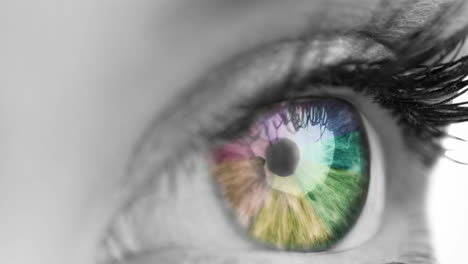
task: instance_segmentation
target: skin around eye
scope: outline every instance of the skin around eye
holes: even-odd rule
[[[343,238],[356,222],[363,207],[367,194],[369,182],[369,159],[368,146],[365,130],[357,113],[349,105],[338,99],[324,98],[315,98],[306,101],[282,103],[260,114],[246,134],[239,138],[216,147],[213,151],[213,177],[219,184],[226,199],[236,213],[240,223],[252,239],[277,248],[292,250],[315,251],[327,249]]]
[[[141,210],[133,208],[124,212],[125,216],[117,219],[114,231],[111,236],[118,237],[114,240],[122,242],[124,250],[145,259],[145,252],[154,252],[154,259],[143,263],[163,262],[165,250],[175,249],[173,258],[181,261],[192,258],[177,253],[192,250],[198,250],[208,255],[223,255],[222,249],[241,258],[250,259],[247,252],[258,252],[237,235],[245,230],[233,230],[229,221],[236,218],[220,214],[222,210],[212,201],[216,198],[209,186],[206,168],[196,169],[205,162],[202,158],[197,161],[197,166],[190,167],[185,165],[182,158],[174,155],[170,165],[158,167],[158,171],[151,169],[151,173],[157,174],[160,180],[151,194],[136,202]],[[376,105],[367,107],[372,110],[363,111],[376,126],[378,134],[385,142],[384,147],[386,154],[385,163],[389,163],[388,177],[389,195],[385,210],[385,222],[379,234],[368,243],[349,251],[330,254],[301,254],[304,263],[347,263],[349,259],[354,259],[358,263],[374,261],[378,259],[392,261],[405,252],[400,248],[404,241],[414,242],[418,238],[410,228],[420,227],[420,219],[415,216],[423,215],[417,210],[421,203],[406,203],[416,197],[421,197],[423,181],[411,170],[416,163],[414,155],[405,148],[401,132],[393,118]],[[279,176],[286,176],[288,171],[297,169],[295,163],[304,155],[287,155],[292,162],[286,162],[283,166],[275,167],[278,148],[294,154],[296,148],[287,143],[276,145],[265,152],[265,157],[256,161],[265,164],[267,169]],[[179,131],[185,131],[180,123],[168,122],[166,127],[169,132],[163,140],[167,142],[182,142]],[[216,118],[205,112],[195,120],[183,119],[188,124],[201,123],[199,119],[206,117],[211,120]],[[271,251],[262,251],[263,257],[283,263],[279,257]],[[289,248],[295,250],[320,249],[320,246],[300,245]],[[353,106],[365,110],[371,99],[361,100]],[[192,153],[190,148],[183,147],[184,157],[191,155],[201,157],[206,153]],[[215,122],[205,122],[203,127],[208,131],[215,126]],[[285,259],[298,252],[284,252]],[[272,246],[287,248],[281,244],[271,242]],[[235,79],[243,80],[246,75],[236,75]],[[413,223],[402,222],[406,219],[411,219]],[[352,95],[345,99],[351,102]],[[295,145],[298,149],[300,145],[292,140]],[[148,193],[139,192],[143,197]],[[223,111],[231,115],[233,111]],[[218,107],[211,107],[219,112]],[[269,160],[267,153],[273,157]],[[241,82],[243,88],[246,82]],[[191,135],[199,136],[196,132]],[[412,213],[409,217],[406,212]],[[230,123],[224,122],[222,126]],[[417,247],[404,247],[412,249]],[[178,168],[172,171],[172,167]],[[223,96],[228,98],[233,96]]]

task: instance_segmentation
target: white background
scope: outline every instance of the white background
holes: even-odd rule
[[[431,180],[428,203],[429,209],[429,222],[433,231],[434,247],[436,251],[436,256],[441,264],[459,264],[468,263],[467,249],[468,243],[468,165],[464,165],[458,164],[445,158],[441,158],[435,168],[431,176]],[[448,140],[444,143],[447,149],[453,149],[452,151],[448,151],[447,154],[461,161],[468,163],[468,143],[458,142]],[[449,128],[449,133],[468,140],[468,123],[465,124],[453,125]],[[468,96],[463,96],[462,100],[468,100]]]

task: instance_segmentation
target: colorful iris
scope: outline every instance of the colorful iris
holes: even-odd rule
[[[227,201],[236,213],[241,224],[253,239],[268,245],[290,250],[306,250],[310,251],[323,250],[331,246],[344,237],[357,220],[365,202],[369,181],[368,164],[368,146],[364,128],[359,116],[351,106],[341,100],[328,98],[316,98],[305,101],[286,102],[276,105],[260,114],[245,134],[238,138],[216,147],[213,151],[213,177],[220,187]]]

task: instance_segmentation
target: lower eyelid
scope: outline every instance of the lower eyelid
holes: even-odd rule
[[[170,176],[176,177],[177,180],[173,183],[177,186],[175,190],[172,190],[176,192],[172,194],[169,189],[164,188],[164,186],[167,186],[169,178],[165,177],[161,178],[167,180],[158,181],[156,185],[158,188],[152,190],[153,192],[151,200],[150,199],[151,206],[159,206],[156,204],[160,204],[167,199],[172,199],[171,197],[176,198],[172,195],[176,195],[178,193],[185,193],[184,189],[179,188],[187,184],[188,183],[178,183],[178,181],[188,181],[193,183],[194,177],[199,177],[203,175],[195,176],[198,174],[193,175],[193,168],[188,170],[184,170],[184,162],[182,161],[179,163],[175,163],[180,167],[173,172],[174,175],[165,175]],[[150,217],[143,222],[131,224],[130,228],[136,228],[141,236],[144,233],[148,233],[144,236],[150,235],[154,238],[158,237],[158,233],[155,233],[149,230],[152,222]],[[128,248],[124,250],[131,250],[132,246],[131,247],[132,242],[129,242],[128,237],[129,236],[125,237],[125,232],[127,235],[129,230],[124,229],[129,227],[124,227],[123,229],[119,229],[119,225],[116,225],[117,229],[112,231],[116,233],[118,240],[119,238],[123,241],[118,241],[127,245],[122,246]],[[212,220],[213,222],[218,221],[226,221],[226,215],[220,218],[218,216],[217,220],[213,219],[205,219],[208,220]],[[239,245],[244,244],[247,238],[240,237],[237,239],[240,239],[238,243]],[[240,234],[241,230],[234,230],[230,227],[223,227],[224,230],[230,229],[236,232]],[[123,217],[131,216],[135,213],[139,213],[130,211],[123,214],[130,214]],[[201,152],[195,152],[194,155],[201,155]],[[181,219],[174,218],[176,219],[172,219],[176,221],[181,221]],[[198,199],[202,197],[197,197],[193,196],[193,199]],[[176,172],[178,171],[186,175],[176,175],[181,173]],[[147,209],[143,209],[143,211],[152,210],[151,208]],[[167,208],[169,209],[164,212],[169,213],[171,209]],[[190,196],[184,196],[188,199],[190,199]],[[130,232],[134,232],[137,230],[130,230]],[[138,251],[138,246],[134,248]],[[147,217],[142,215],[139,217]],[[229,223],[229,225],[233,225],[233,223]],[[192,172],[192,176],[191,174],[187,172]],[[218,208],[217,210],[223,211]],[[203,213],[203,210],[199,211]],[[164,243],[159,245],[165,245]],[[145,251],[149,249],[147,247]],[[171,200],[167,200],[168,202]],[[152,238],[146,238],[151,239]],[[205,173],[200,173],[203,174]],[[322,253],[317,253],[320,254]]]

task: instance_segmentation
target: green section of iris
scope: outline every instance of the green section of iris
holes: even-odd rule
[[[367,148],[361,140],[361,134],[358,132],[352,132],[334,138],[334,145],[335,151],[331,168],[323,182],[319,184],[311,191],[307,192],[307,196],[315,212],[321,220],[328,228],[331,234],[331,240],[327,241],[330,245],[342,239],[352,227],[358,218],[364,205],[367,194],[369,179],[367,168],[368,159],[367,156]]]
[[[366,142],[362,142],[360,131],[349,133],[307,145],[307,149],[319,150],[322,157],[318,159],[315,157],[299,165],[298,169],[293,176],[294,181],[302,192],[301,196],[311,207],[321,225],[325,227],[324,231],[310,235],[314,228],[302,220],[306,214],[311,214],[306,208],[299,212],[290,213],[291,209],[283,210],[288,213],[282,217],[278,215],[279,210],[270,205],[261,210],[252,227],[251,231],[262,230],[271,230],[267,232],[257,232],[256,235],[258,240],[284,248],[295,250],[323,250],[333,245],[344,237],[357,220],[365,202],[369,182],[367,148]],[[274,195],[278,196],[278,191],[286,195],[297,195],[297,190],[288,192],[284,187],[273,187]],[[284,200],[276,198],[279,202],[278,206],[284,206]],[[302,207],[303,202],[294,202]],[[287,205],[292,208],[298,205]],[[287,216],[289,220],[283,218]]]

